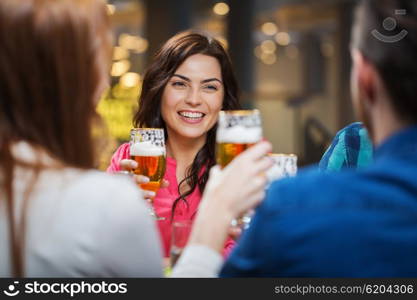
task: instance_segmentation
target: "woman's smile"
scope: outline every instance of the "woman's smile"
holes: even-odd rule
[[[187,110],[181,110],[183,111],[179,111],[178,114],[181,120],[188,124],[197,124],[201,123],[205,115],[203,112]]]
[[[211,56],[200,54],[196,54],[187,58],[178,68],[170,79],[165,88],[162,96],[161,111],[164,120],[169,134],[174,134],[179,137],[195,139],[205,138],[206,134],[217,123],[218,114],[222,107],[224,95],[224,90],[220,65],[217,59]]]

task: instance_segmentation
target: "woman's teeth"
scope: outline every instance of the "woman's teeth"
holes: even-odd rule
[[[204,115],[203,113],[197,112],[179,112],[180,115],[187,118],[194,119],[202,118]]]

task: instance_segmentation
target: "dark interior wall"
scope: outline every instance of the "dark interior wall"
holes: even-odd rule
[[[230,0],[228,3],[230,7],[230,11],[228,16],[227,29],[227,37],[229,45],[229,52],[242,94],[242,103],[245,108],[251,108],[252,106],[254,87],[254,75],[253,34],[255,11],[255,0],[247,0],[243,1],[239,0]]]
[[[340,58],[339,67],[340,65],[339,90],[339,111],[338,115],[339,123],[339,127],[341,128],[354,121],[355,117],[351,100],[350,87],[350,80],[351,60],[350,49],[351,29],[353,22],[354,9],[356,5],[356,1],[347,1],[339,5],[339,29],[340,27],[339,36]]]
[[[171,37],[178,32],[192,28],[192,17],[194,5],[194,0],[143,0],[146,8],[146,36],[149,42],[149,48],[147,52],[147,61],[148,63],[155,53],[162,45],[165,42]]]

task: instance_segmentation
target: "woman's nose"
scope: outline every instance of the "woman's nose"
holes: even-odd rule
[[[201,96],[198,91],[199,90],[191,90],[188,94],[185,100],[186,103],[193,106],[197,106],[201,104],[202,100],[201,101]]]

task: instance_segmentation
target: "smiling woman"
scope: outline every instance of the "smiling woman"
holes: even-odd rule
[[[184,138],[190,138],[202,146],[205,142],[207,132],[215,125],[219,111],[222,107],[224,95],[220,65],[216,58],[210,56],[199,54],[195,54],[186,59],[182,65],[177,69],[165,88],[162,96],[161,109],[162,117],[166,123],[168,134],[172,139],[176,140]]]
[[[229,57],[222,46],[216,39],[199,33],[189,32],[183,32],[174,36],[166,42],[158,52],[144,76],[142,91],[139,100],[139,109],[133,120],[135,127],[149,127],[164,128],[167,139],[166,143],[167,153],[167,167],[164,179],[169,182],[169,186],[158,191],[154,200],[154,206],[157,214],[166,219],[158,222],[164,248],[165,257],[169,255],[169,247],[171,236],[171,225],[174,220],[193,220],[207,182],[210,168],[215,164],[215,132],[219,110],[239,109],[238,88]],[[129,169],[130,163],[125,160],[129,158],[129,144],[122,144],[113,156],[108,172],[116,172],[122,169]],[[234,243],[229,239],[226,244],[224,254],[228,253]]]

